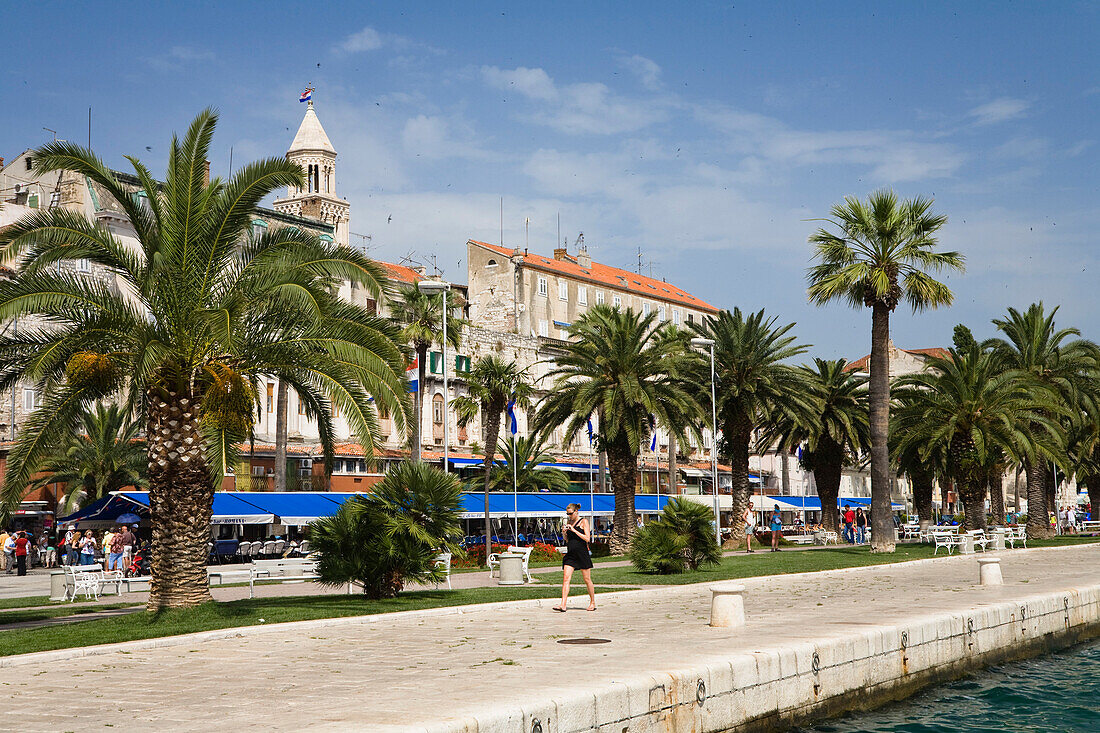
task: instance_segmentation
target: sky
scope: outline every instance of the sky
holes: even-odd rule
[[[848,3],[697,2],[415,3],[54,3],[6,5],[0,78],[6,101],[0,109],[0,154],[9,158],[57,136],[86,144],[91,111],[91,145],[111,166],[126,170],[126,153],[163,172],[168,141],[208,104],[221,112],[211,157],[215,176],[252,159],[284,154],[305,112],[298,93],[312,85],[316,110],[337,152],[336,192],[351,202],[353,240],[381,260],[412,259],[464,283],[466,240],[500,241],[503,198],[503,243],[549,254],[560,236],[573,246],[581,231],[595,260],[666,279],[719,307],[764,311],[793,330],[812,356],[855,359],[869,352],[870,313],[839,304],[817,307],[807,302],[805,275],[813,254],[807,239],[845,196],[865,197],[878,188],[935,199],[934,211],[948,216],[939,243],[966,255],[967,272],[944,276],[956,296],[952,307],[915,314],[900,306],[892,321],[892,338],[902,349],[949,345],[954,324],[967,323],[978,338],[993,335],[992,319],[1038,300],[1061,307],[1057,321],[1100,341],[1098,215],[1100,78],[1100,5],[1080,2]]]

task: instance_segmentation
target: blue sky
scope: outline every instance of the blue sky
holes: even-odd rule
[[[634,270],[641,247],[645,273],[663,277],[722,307],[761,308],[789,323],[818,356],[858,358],[868,351],[870,315],[838,305],[818,309],[805,302],[806,239],[836,201],[890,185],[902,196],[929,195],[949,218],[940,241],[968,256],[968,273],[947,278],[958,297],[953,307],[916,316],[899,309],[893,324],[895,342],[908,349],[949,344],[953,324],[965,321],[979,337],[991,334],[990,318],[1039,299],[1062,306],[1060,321],[1100,340],[1100,316],[1096,308],[1098,155],[1100,5],[1081,3],[655,3],[462,3],[370,5],[359,3],[39,3],[5,7],[0,73],[7,102],[0,111],[0,155],[11,157],[52,137],[86,141],[88,106],[93,107],[92,146],[116,168],[132,153],[162,171],[167,143],[206,104],[223,114],[212,157],[215,173],[225,174],[231,146],[235,162],[284,153],[305,110],[296,97],[307,82],[316,87],[315,107],[338,152],[337,189],[352,205],[352,231],[371,236],[371,255],[388,260],[435,255],[446,276],[464,282],[466,239],[499,240],[500,196],[504,197],[504,243],[522,245],[528,216],[531,249],[549,253],[556,241],[556,216],[571,243],[582,230],[594,259]]]

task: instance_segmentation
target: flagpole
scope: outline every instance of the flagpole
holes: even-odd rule
[[[514,539],[517,546],[519,545],[518,530],[518,475],[516,441],[516,433],[512,432],[513,452],[513,457],[512,461],[513,465],[514,491],[514,514],[513,519]]]
[[[591,424],[589,419],[588,440],[590,449],[589,454],[589,468],[588,472],[589,476],[590,512],[590,523],[591,525],[590,532],[594,532],[596,521],[596,516],[594,502],[594,487],[593,472],[594,446],[591,428]]]

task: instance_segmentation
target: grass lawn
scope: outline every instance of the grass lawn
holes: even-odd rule
[[[558,597],[560,590],[552,587],[527,586],[512,588],[484,588],[407,592],[394,599],[371,601],[359,595],[296,596],[209,603],[197,608],[156,613],[139,612],[117,617],[62,624],[40,628],[7,630],[0,634],[0,656],[161,637],[234,627],[284,622],[352,616],[523,599]],[[583,587],[572,589],[572,596],[585,594]]]
[[[0,610],[6,609],[21,608],[37,606],[45,606],[60,602],[51,601],[48,595],[42,595],[40,596],[30,596],[0,599]]]
[[[679,575],[662,575],[643,573],[630,566],[623,567],[597,568],[593,571],[593,581],[602,584],[645,585],[675,585],[782,574],[796,573],[896,563],[933,557],[934,547],[929,544],[899,544],[894,554],[871,553],[868,546],[857,547],[843,546],[809,550],[786,550],[776,553],[758,549],[754,554],[725,557],[719,565]],[[1063,546],[1099,542],[1099,537],[1063,537],[1049,540],[1028,540],[1028,547]],[[561,582],[561,573],[540,574],[540,580],[548,584]]]
[[[58,605],[48,608],[42,608],[31,610],[12,610],[0,612],[0,625],[11,624],[53,618],[95,613],[101,611],[141,606],[145,603],[123,602],[114,604],[74,606],[68,605]]]

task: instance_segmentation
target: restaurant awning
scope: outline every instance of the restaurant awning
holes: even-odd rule
[[[228,524],[270,524],[275,522],[274,515],[253,503],[239,498],[240,493],[247,495],[254,492],[215,492],[212,505],[213,513],[211,524],[219,525]],[[116,495],[122,497],[148,510],[149,504],[148,492],[121,492]]]
[[[288,525],[305,525],[321,517],[334,515],[347,496],[324,492],[242,492],[233,496],[238,499],[260,508],[264,513],[274,515],[273,523]]]

